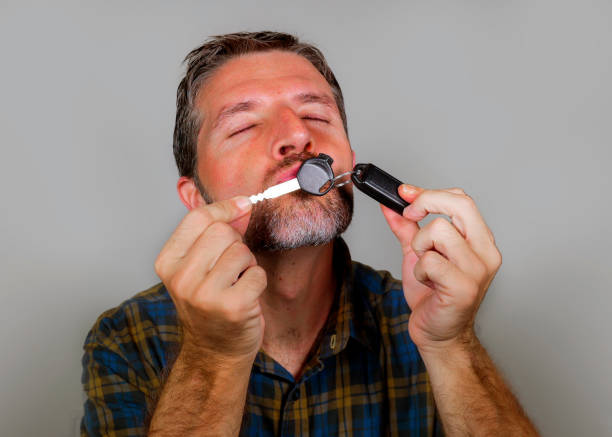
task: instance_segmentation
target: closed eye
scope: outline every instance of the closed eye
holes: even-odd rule
[[[246,131],[251,128],[256,126],[257,125],[253,124],[238,130],[230,134],[229,137],[232,137],[236,135]]]
[[[301,117],[305,120],[317,121],[320,122],[329,123],[329,121],[325,119],[319,117],[313,116],[304,116],[306,117]]]

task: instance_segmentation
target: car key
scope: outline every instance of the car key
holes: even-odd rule
[[[333,188],[334,184],[334,174],[332,168],[333,159],[328,155],[321,153],[317,157],[306,160],[300,168],[297,174],[297,179],[302,190],[307,192],[312,195],[323,196]]]
[[[372,164],[357,164],[354,168],[351,177],[353,184],[362,192],[398,213],[402,215],[403,209],[410,204],[402,199],[398,193],[398,189],[402,182],[392,176],[376,166]]]
[[[274,198],[301,189],[313,195],[322,196],[329,192],[332,188],[344,185],[350,181],[361,191],[401,215],[404,208],[410,204],[399,197],[398,188],[403,183],[373,164],[357,164],[351,172],[347,172],[335,177],[331,165],[334,161],[330,156],[320,153],[317,157],[306,160],[299,169],[297,177],[269,188],[262,193],[250,197],[252,204],[262,200]],[[351,174],[350,180],[335,185],[336,179]]]
[[[255,204],[266,199],[273,199],[300,189],[300,186],[296,177],[292,179],[268,188],[262,192],[255,195],[248,196],[252,204]]]
[[[311,194],[320,196],[325,194],[335,187],[340,187],[348,182],[336,184],[336,180],[351,173],[351,180],[357,188],[369,196],[401,215],[404,208],[410,204],[403,200],[398,193],[398,188],[403,183],[373,164],[357,164],[351,172],[344,173],[335,177],[331,165],[334,159],[324,154],[320,154],[315,158],[310,159],[304,162],[297,175],[300,187],[305,191]]]
[[[324,154],[320,154],[316,157],[304,161],[297,173],[297,177],[268,188],[263,192],[249,197],[252,204],[268,199],[272,199],[300,189],[313,195],[322,196],[331,190],[334,186],[334,174],[331,166],[333,159],[329,156]]]

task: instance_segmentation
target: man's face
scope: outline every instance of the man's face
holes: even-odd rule
[[[215,201],[235,196],[256,194],[268,187],[295,177],[300,164],[307,158],[323,153],[332,156],[334,173],[339,174],[351,170],[354,164],[354,157],[329,85],[311,63],[301,56],[288,52],[272,51],[246,55],[229,61],[217,70],[200,91],[196,104],[205,118],[198,136],[198,174],[207,194]],[[352,190],[349,186],[331,190],[327,195],[320,197],[297,192],[255,205],[249,223],[243,220],[234,224],[240,231],[245,232],[245,240],[254,251],[269,250],[285,250],[301,246],[325,243],[347,228],[352,214]]]

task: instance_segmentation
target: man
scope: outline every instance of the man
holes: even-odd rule
[[[178,194],[189,211],[162,249],[154,267],[163,282],[102,315],[86,339],[83,382],[87,396],[82,434],[101,435],[201,436],[270,435],[536,435],[536,431],[504,383],[473,332],[473,321],[478,307],[502,260],[493,238],[472,200],[461,189],[427,190],[403,184],[398,194],[411,204],[401,216],[383,207],[384,215],[403,248],[402,282],[351,260],[340,234],[348,227],[352,212],[352,190],[349,184],[320,198],[298,192],[252,206],[245,196],[294,177],[302,161],[323,152],[333,158],[335,175],[350,170],[356,161],[348,139],[342,92],[320,51],[286,34],[262,32],[232,34],[213,38],[187,56],[187,72],[178,89],[174,150],[179,169]],[[421,229],[416,223],[430,213],[447,214],[452,220],[437,219]]]

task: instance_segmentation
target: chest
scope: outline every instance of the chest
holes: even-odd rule
[[[310,358],[313,345],[305,345],[297,345],[285,347],[267,347],[264,349],[267,355],[273,359],[292,375],[295,380],[299,379],[305,366]]]
[[[347,351],[321,360],[321,365],[314,368],[309,365],[306,372],[296,383],[273,372],[253,372],[251,379],[246,413],[248,418],[240,435],[256,436],[335,436],[428,435],[425,431],[430,429],[432,417],[427,414],[433,411],[433,403],[422,374],[410,374],[410,366],[398,368],[377,354],[366,353],[361,349],[349,347]]]

